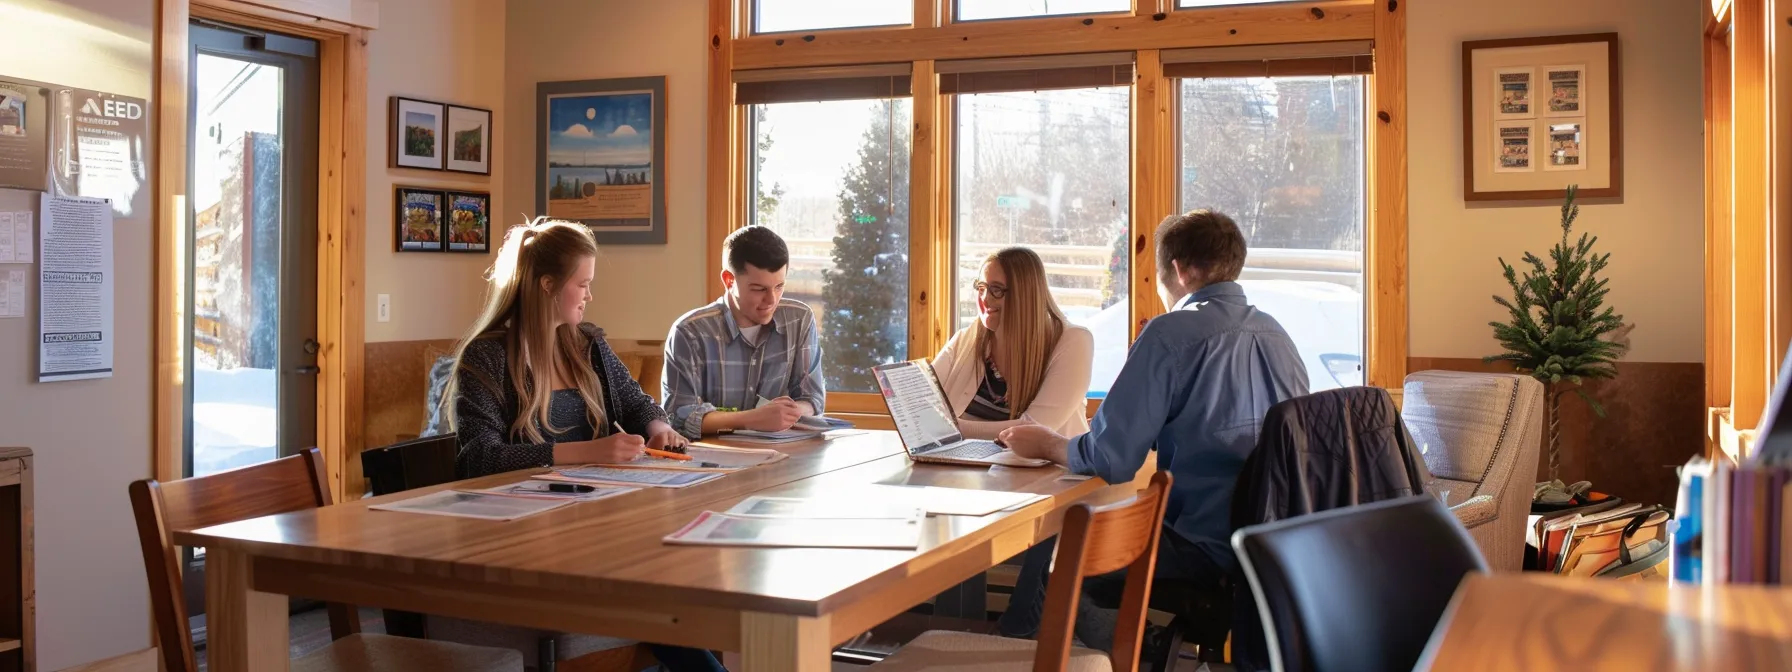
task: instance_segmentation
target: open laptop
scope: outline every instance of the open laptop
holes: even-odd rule
[[[1042,466],[1050,462],[1017,456],[993,441],[966,439],[959,428],[946,397],[930,364],[925,361],[909,361],[875,367],[874,371],[881,393],[907,453],[916,462],[974,465]]]

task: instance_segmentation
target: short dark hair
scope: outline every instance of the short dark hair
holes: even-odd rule
[[[1247,244],[1237,224],[1225,214],[1207,208],[1165,218],[1156,231],[1157,264],[1159,273],[1173,273],[1171,261],[1175,261],[1184,269],[1194,268],[1202,270],[1207,283],[1234,281],[1240,276],[1246,258]]]
[[[783,239],[768,227],[760,225],[752,225],[736,230],[725,238],[723,245],[723,253],[726,266],[737,275],[745,272],[747,264],[773,273],[782,269],[789,264],[789,251]]]

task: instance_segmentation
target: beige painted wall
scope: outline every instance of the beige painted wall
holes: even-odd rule
[[[504,0],[381,0],[381,28],[370,35],[369,54],[367,204],[365,321],[367,342],[452,338],[462,335],[477,313],[483,290],[482,272],[491,265],[504,226],[518,218],[519,200],[509,199],[500,187],[512,145],[504,135],[507,118],[504,98],[506,15]],[[493,110],[492,176],[485,176],[390,167],[389,98],[394,95]],[[394,186],[411,186],[493,193],[493,248],[488,254],[393,252]],[[391,322],[376,320],[379,294],[391,295]]]
[[[707,49],[707,4],[701,0],[524,0],[508,3],[505,61],[508,116],[505,137],[510,160],[503,180],[512,224],[517,222],[515,211],[534,213],[536,83],[541,82],[660,75],[668,77],[667,182],[668,245],[603,247],[586,317],[617,338],[663,339],[676,317],[712,298],[704,296],[705,269],[720,263],[708,263],[705,233],[705,176]]]
[[[1599,235],[1598,251],[1611,252],[1609,303],[1635,325],[1629,361],[1696,362],[1703,361],[1702,88],[1699,45],[1702,4],[1693,0],[1505,0],[1499,1],[1419,0],[1411,4],[1408,27],[1410,180],[1410,355],[1428,357],[1479,357],[1499,351],[1486,322],[1506,317],[1490,296],[1510,295],[1495,257],[1516,263],[1526,250],[1544,254],[1559,236],[1559,203],[1468,206],[1462,199],[1461,41],[1482,39],[1617,31],[1621,42],[1624,127],[1625,195],[1621,202],[1585,202],[1575,229]]]
[[[53,670],[142,648],[149,644],[147,586],[127,495],[127,483],[149,476],[151,459],[153,234],[147,188],[134,215],[115,220],[115,322],[114,375],[107,379],[35,384],[36,284],[29,285],[27,318],[0,321],[0,445],[21,445],[35,449],[35,515],[38,669]],[[154,15],[152,0],[0,0],[0,76],[10,76],[148,98],[152,89],[151,56]],[[0,190],[0,210],[35,209],[38,192]],[[36,267],[0,263],[0,271],[27,270],[30,277]]]

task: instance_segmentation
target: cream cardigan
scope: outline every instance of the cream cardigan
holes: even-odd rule
[[[1086,399],[1090,381],[1093,351],[1093,335],[1088,329],[1066,323],[1063,333],[1047,362],[1045,375],[1039,390],[1021,418],[1007,421],[985,421],[966,418],[964,414],[982,382],[984,370],[981,353],[968,352],[970,326],[958,331],[932,360],[932,365],[965,437],[976,439],[993,439],[1001,430],[1018,425],[1036,423],[1064,435],[1073,437],[1087,432]]]

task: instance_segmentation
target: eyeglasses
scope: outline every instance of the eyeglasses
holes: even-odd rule
[[[990,285],[982,281],[975,281],[972,286],[975,292],[982,294],[986,294],[990,297],[996,299],[1004,299],[1009,290],[1007,287],[996,285]]]

